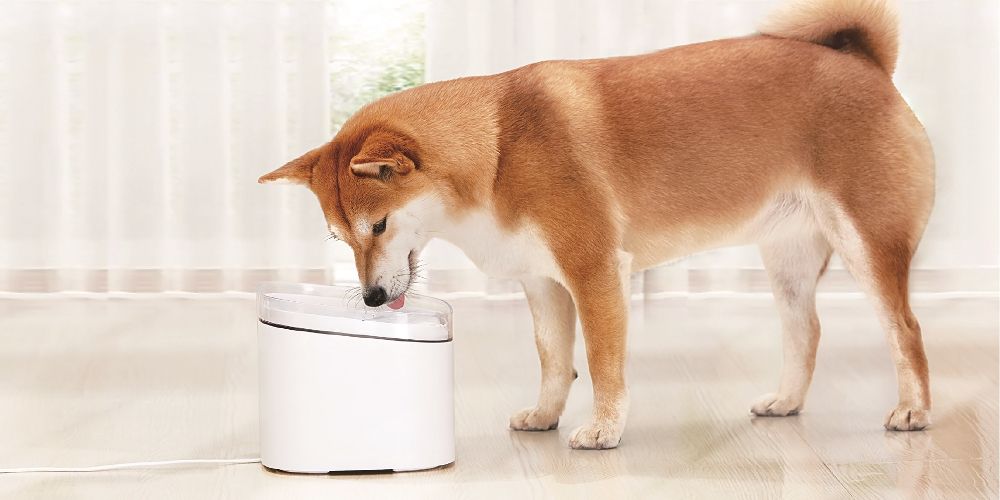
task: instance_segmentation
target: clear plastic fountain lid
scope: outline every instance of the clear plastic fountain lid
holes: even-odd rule
[[[441,342],[450,341],[452,337],[451,321],[452,311],[450,306],[444,301],[430,297],[407,293],[405,305],[397,311],[384,306],[373,308],[365,306],[356,287],[334,286],[295,283],[265,282],[257,287],[257,303],[259,320],[265,324],[294,331],[339,335],[388,340],[401,340],[423,342]]]

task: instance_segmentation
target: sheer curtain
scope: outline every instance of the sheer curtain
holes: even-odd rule
[[[308,193],[265,188],[254,183],[257,176],[330,137],[328,70],[326,52],[329,6],[320,2],[210,2],[6,2],[0,5],[0,100],[0,155],[2,159],[0,248],[0,289],[27,291],[71,290],[128,291],[245,289],[262,277],[325,279],[330,250],[323,245],[324,224]]]
[[[313,196],[300,188],[256,185],[255,177],[333,136],[337,123],[332,114],[356,88],[343,57],[343,40],[364,35],[368,45],[395,32],[381,25],[402,9],[426,22],[426,81],[500,71],[542,59],[598,57],[636,53],[684,43],[747,34],[778,2],[749,0],[651,0],[431,1],[373,0],[368,2],[299,0],[98,2],[82,1],[6,1],[0,9],[0,291],[204,291],[249,290],[261,278],[323,282],[356,280],[350,250],[329,241]],[[932,279],[914,284],[925,289],[996,289],[998,243],[997,4],[991,0],[915,0],[902,2],[903,40],[897,83],[929,130],[938,156],[939,188],[936,210],[915,267]],[[723,289],[756,290],[767,286],[754,248],[734,248],[697,256],[635,278],[647,292]],[[426,253],[432,290],[504,293],[517,290],[513,283],[486,280],[454,247],[435,241]]]

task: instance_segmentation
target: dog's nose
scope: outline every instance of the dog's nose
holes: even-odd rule
[[[367,306],[372,307],[377,307],[384,304],[388,298],[383,287],[377,286],[369,289],[364,293],[364,301]]]

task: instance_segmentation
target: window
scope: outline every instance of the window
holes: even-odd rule
[[[333,0],[328,10],[330,30],[328,45],[331,98],[331,118],[333,130],[337,130],[360,107],[385,95],[423,83],[425,66],[425,23],[426,1],[388,0],[367,0],[362,2],[349,0]]]

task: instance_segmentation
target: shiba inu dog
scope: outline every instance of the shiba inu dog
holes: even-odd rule
[[[599,449],[617,447],[625,426],[629,399],[625,376],[628,273],[717,246],[757,243],[763,256],[783,323],[784,360],[778,390],[752,404],[753,415],[786,416],[801,411],[812,375],[820,328],[814,304],[816,284],[834,250],[874,301],[892,351],[898,376],[899,402],[883,422],[888,430],[919,430],[928,425],[931,405],[927,366],[919,325],[908,304],[908,270],[933,204],[934,158],[924,129],[895,88],[891,78],[897,58],[897,20],[893,7],[883,0],[822,0],[791,3],[751,36],[683,46],[644,55],[592,60],[544,61],[499,74],[432,83],[391,95],[361,108],[328,143],[260,178],[260,182],[284,181],[306,185],[317,195],[331,233],[352,247],[367,306],[401,307],[413,278],[416,256],[432,236],[455,243],[488,275],[521,279],[532,311],[542,376],[538,403],[511,416],[511,429],[544,431],[556,428],[575,375],[571,357],[576,317],[580,318],[593,385],[593,418],[570,434],[572,448]]]

